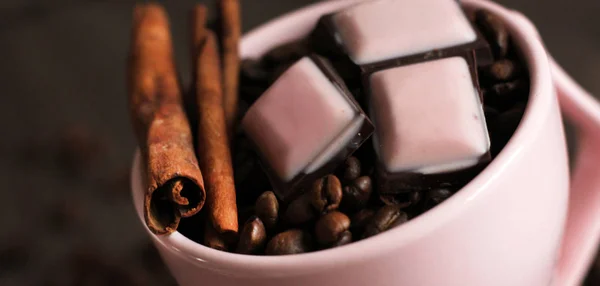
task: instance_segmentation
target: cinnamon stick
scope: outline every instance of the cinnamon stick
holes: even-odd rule
[[[221,42],[223,54],[223,82],[224,100],[223,102],[229,135],[231,136],[235,130],[235,124],[237,120],[238,94],[239,73],[240,67],[239,46],[241,35],[241,26],[240,5],[239,0],[219,0],[218,5],[220,13],[222,38]]]
[[[201,23],[194,26],[192,34],[192,43],[195,48],[194,52],[195,68],[195,87],[198,110],[198,148],[197,152],[200,167],[205,177],[207,197],[207,215],[215,230],[228,241],[233,237],[237,236],[238,229],[236,197],[233,175],[233,170],[227,131],[223,100],[222,79],[216,38],[213,32],[207,29]],[[202,17],[202,9],[195,8],[193,15],[194,19],[193,23],[199,23],[198,19]]]
[[[182,217],[189,217],[199,212],[204,205],[205,197],[204,183],[194,151],[192,133],[182,105],[182,99],[174,65],[168,19],[165,10],[157,4],[147,4],[135,6],[130,54],[128,65],[128,81],[130,113],[140,148],[145,169],[144,175],[145,185],[144,214],[146,223],[151,231],[157,234],[167,234],[176,230]]]
[[[207,7],[203,4],[197,4],[193,9],[191,15],[191,38],[193,39],[191,52],[193,58],[195,62],[201,47],[204,43],[208,30],[207,26],[208,11]],[[192,70],[193,78],[196,79],[197,74],[197,70],[196,68]]]

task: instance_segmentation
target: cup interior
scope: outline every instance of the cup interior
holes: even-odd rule
[[[189,239],[178,232],[163,236],[156,236],[144,227],[157,246],[201,267],[224,271],[231,275],[253,275],[255,271],[268,272],[275,276],[288,275],[299,275],[343,263],[374,258],[399,249],[424,236],[441,225],[457,216],[481,195],[485,193],[486,185],[492,181],[501,179],[502,170],[510,164],[511,157],[517,155],[519,147],[527,144],[527,135],[535,131],[545,117],[542,113],[549,112],[549,107],[554,99],[550,71],[544,48],[530,27],[525,27],[522,22],[513,20],[513,12],[492,2],[472,0],[461,2],[469,8],[484,9],[496,15],[504,22],[529,69],[530,77],[530,96],[524,116],[516,132],[500,154],[474,179],[462,189],[441,204],[400,226],[367,239],[362,240],[340,247],[303,254],[272,257],[243,255],[213,250]],[[245,35],[241,45],[241,54],[243,58],[258,58],[272,47],[301,38],[309,33],[320,16],[364,0],[348,0],[346,1],[330,1],[316,4],[273,20]],[[141,222],[145,226],[142,209],[144,189],[142,179],[142,170],[139,150],[134,157],[131,179],[134,204]]]

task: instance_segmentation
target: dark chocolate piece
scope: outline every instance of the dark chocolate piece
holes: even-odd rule
[[[456,56],[463,56],[467,53],[473,53],[476,65],[480,67],[487,66],[493,63],[494,59],[491,49],[486,39],[476,26],[470,23],[477,36],[476,40],[469,43],[451,47],[431,50],[426,52],[411,55],[362,65],[359,66],[363,74],[370,74],[376,71],[393,67],[432,60]],[[320,41],[313,40],[317,52],[327,55],[333,55],[345,61],[350,60],[344,47],[335,41],[336,28],[332,18],[335,13],[323,16],[319,21],[312,37]],[[327,40],[324,34],[328,34]]]
[[[279,199],[285,202],[289,202],[300,195],[302,190],[308,190],[311,184],[315,181],[326,175],[331,173],[341,164],[373,134],[374,130],[374,126],[371,121],[354,98],[340,77],[327,59],[315,54],[309,57],[345,98],[358,116],[362,117],[363,121],[356,135],[346,143],[342,149],[326,163],[313,172],[307,174],[303,170],[289,181],[282,180],[272,168],[267,164],[267,160],[258,152],[259,157],[261,157],[261,163],[272,185],[274,193],[278,196]]]
[[[491,159],[489,148],[486,153],[479,157],[478,163],[471,167],[454,171],[437,173],[425,174],[410,171],[388,172],[381,162],[378,162],[376,168],[377,172],[376,181],[376,188],[380,194],[394,194],[415,191],[420,191],[443,187],[445,185],[452,187],[461,187],[473,178],[488,164]],[[479,86],[477,68],[475,62],[475,57],[472,51],[465,51],[455,55],[464,59],[468,66],[472,83],[480,98],[480,103],[483,107],[483,98],[481,90]],[[370,85],[371,75],[375,72],[381,71],[398,67],[399,66],[390,66],[385,68],[381,65],[382,70],[369,70],[364,76],[364,84],[369,91]],[[418,57],[408,57],[406,62],[399,61],[393,62],[388,60],[388,64],[399,64],[404,67],[403,63],[417,61]]]

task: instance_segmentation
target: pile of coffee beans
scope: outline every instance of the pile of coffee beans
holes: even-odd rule
[[[373,236],[404,223],[435,207],[454,194],[471,179],[465,181],[463,185],[422,191],[409,191],[393,195],[384,195],[377,192],[374,175],[375,157],[372,142],[366,142],[333,173],[317,180],[294,200],[285,203],[277,199],[253,149],[242,131],[238,131],[233,152],[240,228],[238,240],[222,247],[226,250],[242,254],[263,255],[283,255],[309,252],[336,247]],[[484,11],[470,11],[469,16],[491,45],[495,60],[493,64],[478,69],[478,76],[484,100],[484,109],[492,144],[491,149],[492,156],[496,156],[506,144],[516,129],[524,113],[529,91],[529,80],[527,70],[512,42],[506,28],[495,16]],[[337,69],[359,103],[366,109],[359,71],[348,63],[348,59],[322,48],[321,38],[313,33],[307,38],[274,48],[260,59],[245,59],[242,64],[240,84],[240,105],[241,115],[288,67],[306,55],[317,53],[328,58]],[[202,232],[187,219],[183,221],[180,230],[183,234],[204,245]]]

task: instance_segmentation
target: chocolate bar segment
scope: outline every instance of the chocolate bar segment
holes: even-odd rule
[[[276,194],[283,200],[294,197],[301,188],[331,171],[362,144],[373,132],[373,125],[356,102],[339,77],[324,59],[316,56],[302,58],[279,77],[274,83],[249,109],[242,121],[242,127],[255,146],[270,179]]]
[[[337,44],[339,49],[346,53],[353,62],[368,72],[379,69],[383,66],[404,65],[421,61],[454,56],[469,51],[475,52],[477,65],[484,66],[491,64],[494,59],[488,44],[483,36],[468,20],[458,1],[436,0],[403,1],[389,0],[373,0],[358,4],[336,13],[325,16],[321,19],[319,29],[326,29]]]
[[[490,142],[478,87],[466,57],[452,57],[377,71],[369,76],[370,96],[370,113],[376,127],[374,145],[378,160],[378,182],[382,193],[439,187],[436,182],[446,181],[445,176],[460,178],[459,173],[477,166],[490,159],[489,154]]]

